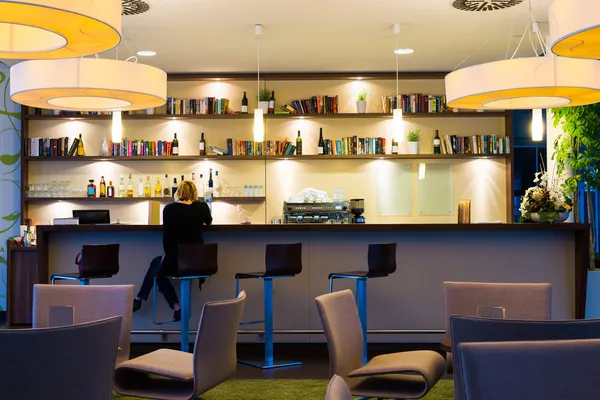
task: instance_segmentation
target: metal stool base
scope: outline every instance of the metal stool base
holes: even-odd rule
[[[293,367],[297,367],[302,365],[302,362],[294,361],[274,361],[270,363],[266,363],[265,361],[258,361],[254,362],[252,361],[238,360],[238,363],[265,370],[280,368]]]

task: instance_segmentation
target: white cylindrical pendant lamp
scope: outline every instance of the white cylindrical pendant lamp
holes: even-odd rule
[[[263,115],[263,109],[254,109],[254,142],[259,143],[264,142],[265,137],[265,133]]]
[[[52,59],[69,58],[101,53],[118,45],[121,39],[121,19],[122,5],[121,0],[56,0],[14,1],[0,1],[0,58],[13,59]]]
[[[112,114],[112,142],[115,143],[121,143],[122,139],[122,112],[120,111],[113,111]]]
[[[549,12],[550,40],[552,53],[562,56],[577,58],[581,58],[600,59],[600,1],[596,0],[556,0],[551,6]]]
[[[447,75],[445,80],[447,101],[450,107],[464,109],[535,109],[585,105],[600,102],[600,61],[549,56],[505,60],[472,66],[455,71]]]
[[[167,78],[165,71],[147,65],[130,62],[90,58],[78,58],[62,60],[34,60],[22,62],[11,67],[11,77],[10,88],[11,98],[14,102],[31,107],[78,111],[134,110],[159,107],[166,102]]]
[[[399,143],[404,141],[404,125],[402,109],[397,108],[393,110],[393,137],[395,142]]]
[[[542,110],[540,109],[533,109],[532,112],[532,123],[531,127],[532,141],[542,141],[543,139],[544,128]]]

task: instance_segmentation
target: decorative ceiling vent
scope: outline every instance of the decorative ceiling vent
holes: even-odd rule
[[[147,3],[141,0],[122,0],[122,15],[136,15],[141,14],[148,11],[150,7]]]
[[[500,10],[516,6],[520,4],[524,0],[455,0],[452,2],[452,6],[457,9],[463,11],[479,12]]]

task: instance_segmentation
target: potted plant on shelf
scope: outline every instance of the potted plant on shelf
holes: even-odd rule
[[[411,154],[418,154],[419,150],[420,133],[420,129],[415,129],[417,130],[409,130],[407,137],[408,143],[408,153]]]
[[[363,90],[358,93],[357,103],[356,101],[357,109],[357,113],[366,113],[366,111],[368,92],[365,90]]]
[[[271,95],[271,89],[269,89],[265,87],[265,88],[260,89],[259,94],[259,99],[258,108],[263,110],[263,114],[268,114],[269,102]]]
[[[535,174],[534,181],[537,185],[527,189],[520,205],[521,218],[521,222],[526,222],[531,221],[545,223],[559,223],[567,220],[573,204],[570,196],[570,192],[557,182],[561,181],[561,176],[555,176],[551,182],[548,182],[548,177],[547,172],[543,171]]]

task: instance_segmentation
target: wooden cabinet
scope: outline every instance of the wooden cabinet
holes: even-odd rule
[[[8,249],[7,272],[7,326],[26,325],[32,325],[33,287],[34,284],[41,283],[38,267],[38,252],[36,247],[13,247]]]

